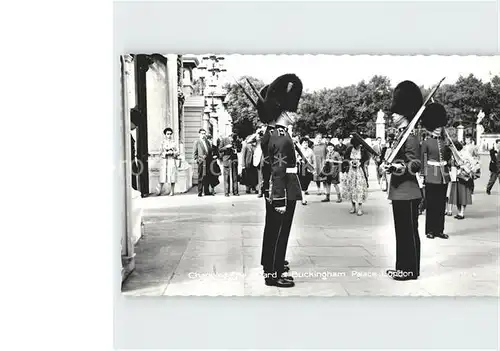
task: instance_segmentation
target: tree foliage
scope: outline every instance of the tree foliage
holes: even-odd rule
[[[246,96],[240,86],[235,83],[225,85],[224,88],[227,92],[227,104],[226,109],[232,118],[233,128],[233,132],[240,137],[244,138],[254,132],[259,121],[256,109],[255,108]],[[253,77],[247,76],[239,78],[238,82],[244,87],[245,91],[251,95],[254,101],[256,101],[257,97],[253,92],[246,80],[248,78],[257,90],[259,90],[264,86],[264,82]]]
[[[375,75],[368,81],[362,81],[354,85],[310,92],[304,92],[299,104],[299,111],[300,118],[294,127],[296,133],[302,135],[310,135],[319,132],[337,137],[346,137],[354,131],[371,137],[375,136],[375,121],[379,110],[385,111],[387,117],[390,106],[393,91],[389,77]],[[461,123],[469,133],[475,129],[478,114],[481,109],[486,115],[482,122],[486,133],[500,133],[500,76],[494,76],[490,82],[484,83],[472,74],[466,77],[461,76],[454,84],[443,84],[435,95],[435,101],[443,104],[446,108],[449,118],[448,128],[456,127]],[[233,119],[233,131],[240,136],[244,137],[252,133],[258,121],[257,113],[237,84],[227,85],[229,93],[227,109]],[[253,95],[244,78],[249,78],[258,90],[265,84],[261,81],[252,77],[243,77],[238,81]],[[424,97],[428,95],[433,87],[421,87]]]
[[[301,117],[294,128],[298,134],[305,135],[317,132],[342,137],[346,137],[355,130],[361,134],[371,135],[375,133],[375,119],[379,109],[386,110],[390,107],[392,92],[389,79],[382,76],[375,76],[367,82],[362,81],[355,85],[322,90],[304,94],[299,105],[299,113]]]

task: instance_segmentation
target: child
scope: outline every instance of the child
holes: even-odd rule
[[[333,184],[335,188],[337,195],[337,203],[342,202],[339,186],[340,180],[339,182],[340,167],[342,160],[337,148],[330,142],[327,144],[325,162],[320,176],[325,178],[324,185],[326,193],[326,197],[321,202],[330,202],[330,198],[331,186]]]

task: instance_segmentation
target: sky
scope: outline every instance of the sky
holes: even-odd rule
[[[453,84],[460,75],[466,76],[472,73],[484,82],[490,81],[492,76],[500,74],[500,56],[375,56],[363,55],[353,56],[345,55],[341,56],[327,55],[227,55],[222,62],[227,70],[219,79],[228,82],[234,82],[233,78],[248,75],[261,79],[267,84],[283,73],[296,73],[303,82],[305,91],[312,91],[324,88],[333,88],[357,83],[363,80],[369,80],[374,74],[388,76],[393,86],[404,80],[413,80],[417,85],[432,86],[438,83],[441,78],[446,77],[444,84]]]

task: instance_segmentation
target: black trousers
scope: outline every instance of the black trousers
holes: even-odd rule
[[[286,212],[283,214],[278,213],[268,201],[266,201],[266,221],[264,231],[262,250],[261,263],[263,267],[264,273],[277,273],[277,277],[280,277],[283,272],[288,242],[296,206],[296,201],[287,201]]]
[[[426,234],[430,233],[437,234],[442,234],[444,231],[445,218],[446,204],[446,195],[448,184],[430,184],[426,183],[425,186],[426,210],[426,221],[425,230]]]
[[[198,190],[198,195],[200,195],[204,193],[205,195],[209,195],[210,193],[207,174],[206,169],[206,162],[198,162],[198,186],[197,184]]]
[[[224,162],[223,169],[224,188],[225,194],[230,194],[231,186],[231,179],[232,181],[232,190],[233,194],[238,194],[238,165],[237,160],[232,160],[229,162]]]
[[[396,237],[396,270],[406,272],[418,276],[420,272],[420,250],[421,252],[420,240],[418,230],[418,207],[420,202],[420,198],[415,200],[404,200],[392,201],[393,212]]]
[[[491,172],[490,174],[490,178],[487,184],[486,192],[491,192],[491,190],[493,187],[496,180],[498,179],[498,180],[500,184],[500,172]]]

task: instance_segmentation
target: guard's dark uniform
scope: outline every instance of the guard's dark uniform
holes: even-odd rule
[[[392,200],[392,204],[396,237],[396,271],[404,272],[402,276],[411,277],[418,277],[420,273],[420,241],[418,229],[418,218],[419,214],[418,209],[421,199],[421,192],[415,175],[419,172],[421,167],[420,154],[420,143],[419,139],[415,134],[411,134],[395,158],[394,163],[401,161],[405,166],[404,171],[399,173],[393,173],[391,177],[388,198]]]
[[[451,151],[448,145],[446,145],[444,138],[440,136],[431,136],[424,141],[421,148],[422,170],[422,174],[424,178],[425,190],[425,195],[427,200],[426,219],[426,236],[431,239],[438,237],[447,239],[448,235],[444,233],[447,188],[450,181],[450,173]],[[422,126],[430,132],[436,133],[438,130],[442,135],[442,128],[446,126],[448,119],[446,110],[444,106],[438,103],[433,102],[426,107],[421,117]]]
[[[295,151],[293,141],[285,127],[281,126],[277,126],[270,134],[268,146],[268,154],[270,165],[269,198],[267,202],[266,220],[265,236],[263,245],[262,262],[264,273],[276,273],[278,278],[283,273],[287,246],[297,200],[302,200],[302,196],[299,179],[297,173]],[[277,212],[274,208],[287,206],[284,215]]]
[[[271,134],[274,129],[274,126],[267,126],[266,130],[261,140],[261,145],[263,157],[262,174],[263,179],[262,190],[265,201],[266,211],[261,258],[261,264],[266,272],[265,268],[271,265],[269,262],[271,262],[273,252],[272,249],[273,245],[276,240],[275,234],[276,230],[273,230],[273,226],[270,219],[274,210],[269,198],[269,187],[271,172],[271,165],[269,161],[269,151],[268,147]]]
[[[426,235],[430,238],[437,236],[441,236],[444,232],[447,187],[450,180],[450,169],[449,165],[451,158],[451,153],[449,147],[442,138],[428,137],[422,144],[421,150],[422,158],[422,175],[424,176],[425,194],[427,204],[426,213],[426,222],[425,229]]]
[[[394,280],[402,280],[417,279],[420,273],[420,240],[418,230],[418,207],[422,197],[416,176],[421,168],[420,139],[413,131],[402,146],[393,161],[393,165],[400,164],[404,166],[401,170],[390,170],[392,174],[387,197],[391,200],[392,205],[396,238],[396,270],[387,270]],[[410,122],[423,103],[423,97],[420,89],[414,82],[406,80],[398,84],[394,90],[391,108],[395,121],[401,126],[404,120]],[[400,135],[404,132],[404,128],[399,130]],[[400,140],[399,136],[396,140]]]
[[[262,186],[266,204],[266,216],[261,261],[265,275],[265,284],[269,286],[285,287],[294,287],[293,277],[286,277],[281,274],[289,269],[285,264],[286,250],[294,213],[296,202],[302,198],[297,172],[294,144],[285,126],[276,125],[275,129],[268,126],[261,142],[264,163],[262,167],[263,182]],[[293,121],[288,113],[296,113],[303,88],[301,80],[294,74],[285,74],[274,80],[271,84],[264,87],[258,93],[258,101],[253,103],[256,108],[261,122],[274,124],[282,117],[285,124]],[[285,213],[281,214],[275,209],[279,207],[286,207]],[[249,99],[253,101],[249,94],[245,94]]]

